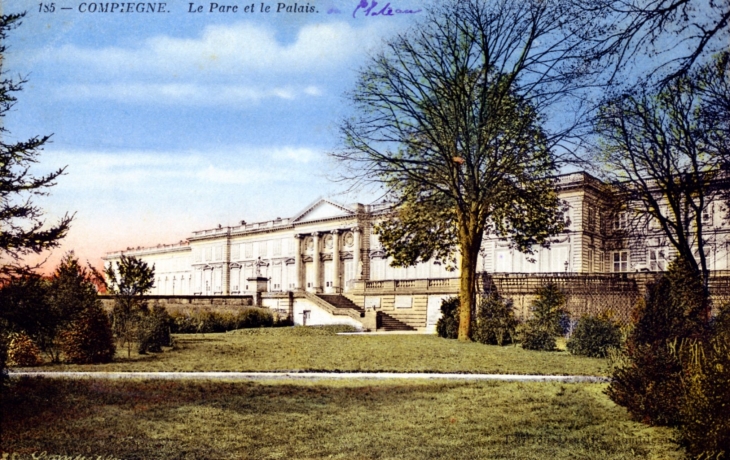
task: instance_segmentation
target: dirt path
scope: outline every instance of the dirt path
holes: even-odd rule
[[[195,379],[218,380],[323,380],[366,379],[380,380],[391,379],[410,379],[479,381],[491,380],[502,381],[526,381],[576,383],[605,383],[609,381],[609,377],[550,375],[487,374],[433,373],[407,373],[367,372],[358,373],[352,372],[202,372],[36,372],[12,371],[8,373],[11,378],[30,377],[83,379],[172,379],[176,380]]]

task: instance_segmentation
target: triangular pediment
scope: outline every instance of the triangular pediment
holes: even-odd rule
[[[342,205],[327,199],[318,199],[304,209],[291,220],[296,223],[328,219],[340,217],[348,217],[354,215],[354,211]]]

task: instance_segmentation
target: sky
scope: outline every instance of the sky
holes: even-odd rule
[[[10,32],[3,68],[9,75],[28,78],[14,108],[5,116],[6,142],[26,140],[34,136],[53,134],[33,171],[36,175],[67,167],[49,196],[36,199],[50,224],[66,213],[75,214],[71,230],[58,249],[47,255],[44,271],[52,270],[63,253],[73,250],[78,257],[100,267],[104,253],[126,248],[176,242],[187,238],[194,230],[291,216],[321,195],[344,203],[373,201],[374,194],[357,194],[332,178],[335,166],[326,154],[341,146],[337,124],[349,112],[345,93],[355,86],[357,72],[388,37],[411,28],[419,16],[419,0],[391,0],[391,8],[415,12],[391,16],[365,15],[359,0],[294,2],[165,2],[163,13],[99,12],[105,2],[60,1],[46,2],[15,0],[0,3],[3,13],[28,12],[20,27]],[[239,11],[220,12],[220,7],[236,5]],[[310,12],[286,12],[295,6]],[[380,2],[373,13],[389,2]],[[255,12],[243,10],[251,4]]]

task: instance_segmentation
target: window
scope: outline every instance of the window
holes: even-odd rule
[[[614,217],[613,228],[615,230],[619,230],[624,229],[627,227],[628,217],[626,212],[620,212]]]
[[[279,239],[273,241],[273,255],[276,256],[281,255],[282,243],[281,245],[282,241]]]
[[[268,255],[268,241],[262,241],[256,243],[257,247],[257,256],[260,257],[267,257]]]
[[[587,271],[590,273],[594,272],[594,250],[592,249],[588,249],[587,252]]]
[[[655,216],[651,216],[650,218],[650,222],[649,227],[652,229],[660,229],[662,228],[661,223],[659,218]],[[659,216],[662,217],[666,218],[668,214],[668,210],[667,206],[663,205],[659,206]]]
[[[613,272],[628,272],[629,266],[629,251],[617,251],[613,253]]]
[[[231,259],[234,260],[238,260],[240,257],[240,245],[238,244],[233,244],[231,247]]]
[[[253,258],[253,244],[251,243],[246,243],[245,245],[244,243],[245,254],[245,258]]]
[[[662,248],[663,249],[649,249],[648,253],[649,271],[665,271],[666,250]]]
[[[201,258],[202,254],[200,249],[198,248],[197,248],[193,250],[194,260],[194,262],[199,263],[201,262]]]
[[[594,231],[596,227],[596,211],[595,207],[591,206],[588,206],[587,210],[586,221],[585,229],[587,230]]]
[[[713,221],[713,203],[709,203],[702,212],[702,223],[706,225],[711,225]]]
[[[217,246],[215,249],[215,259],[216,261],[220,261],[223,260],[223,247],[221,246]]]
[[[205,249],[205,261],[212,261],[213,259],[212,255],[213,253],[213,249],[212,247],[208,247],[206,248]]]

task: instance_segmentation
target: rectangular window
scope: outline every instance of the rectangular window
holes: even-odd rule
[[[709,203],[702,212],[702,223],[706,225],[711,225],[713,221],[713,203]]]
[[[295,254],[295,243],[299,240],[289,239],[288,240],[288,254],[291,255]]]
[[[587,252],[587,271],[590,273],[594,272],[594,252],[591,248]]]
[[[253,244],[251,243],[246,243],[244,244],[245,252],[245,258],[249,259],[252,258],[253,258]]]
[[[613,254],[613,272],[628,272],[629,266],[629,251],[614,251]]]
[[[212,247],[208,247],[206,248],[205,249],[205,261],[208,262],[213,260],[212,253],[213,255],[213,249]]]
[[[664,271],[666,263],[666,249],[648,249],[648,255],[649,267],[650,271]]]
[[[279,239],[273,241],[273,255],[276,256],[282,255],[281,254],[282,241]]]
[[[613,228],[615,230],[619,230],[627,228],[628,216],[626,212],[620,212],[614,217]]]
[[[200,248],[197,248],[193,250],[193,252],[194,262],[199,263],[201,262],[201,258],[202,254]]]
[[[216,261],[220,261],[223,260],[223,248],[222,246],[219,246],[215,247],[215,259]]]
[[[238,260],[240,257],[240,244],[234,244],[232,245],[231,246],[231,259],[234,260]]]
[[[596,211],[595,207],[591,206],[588,206],[587,210],[586,223],[585,229],[590,231],[594,231],[596,227]]]

